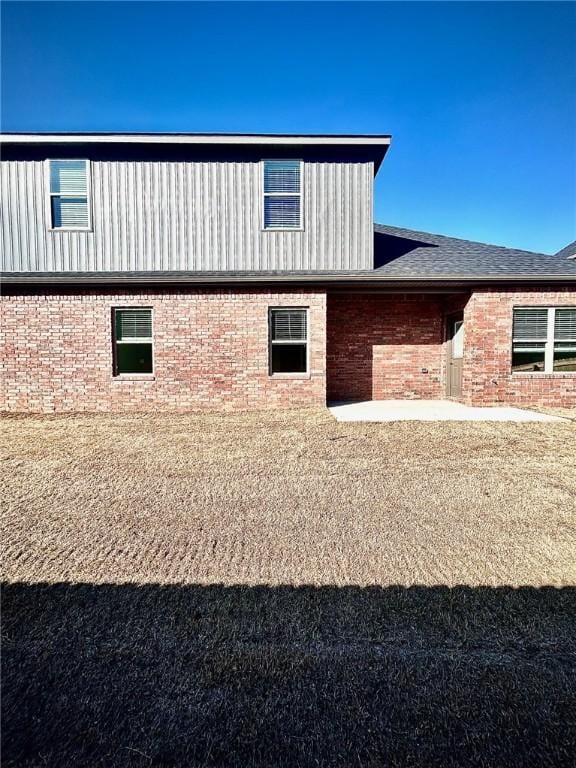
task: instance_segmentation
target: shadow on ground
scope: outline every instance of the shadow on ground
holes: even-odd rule
[[[3,588],[3,766],[326,766],[498,766],[573,766],[575,750],[574,674],[576,589],[399,587],[293,587],[15,584]]]

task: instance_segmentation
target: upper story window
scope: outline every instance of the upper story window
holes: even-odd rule
[[[302,162],[298,160],[264,160],[263,165],[264,194],[263,207],[263,221],[264,229],[271,230],[295,230],[302,229]]]
[[[91,226],[89,196],[90,185],[89,172],[89,161],[81,159],[71,159],[69,160],[49,160],[49,186],[50,220],[52,229],[73,230],[89,230]]]
[[[536,372],[549,373],[576,372],[576,307],[551,307],[549,308],[514,308],[513,329],[512,372]]]

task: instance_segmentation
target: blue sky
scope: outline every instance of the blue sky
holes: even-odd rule
[[[551,253],[576,238],[576,4],[566,2],[242,3],[142,2],[2,2],[2,130],[77,130],[392,133],[394,143],[377,177],[375,219],[381,222]]]

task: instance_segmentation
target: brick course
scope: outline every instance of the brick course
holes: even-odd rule
[[[0,409],[10,411],[46,412],[103,411],[176,411],[210,409],[244,409],[325,404],[325,294],[308,291],[286,291],[280,292],[198,289],[114,290],[90,289],[65,292],[62,288],[33,292],[7,294],[1,300],[1,342],[2,388]],[[111,308],[126,306],[152,307],[153,311],[154,341],[154,377],[146,379],[113,378]],[[284,379],[268,376],[268,308],[276,306],[306,306],[310,312],[310,376]]]

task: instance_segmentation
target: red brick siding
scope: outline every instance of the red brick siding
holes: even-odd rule
[[[521,405],[576,406],[576,373],[556,374],[511,373],[513,307],[530,305],[555,306],[576,306],[576,290],[567,288],[544,291],[538,289],[517,291],[478,290],[474,292],[465,309],[464,336],[463,398],[466,402],[477,405],[491,405],[504,402]]]
[[[1,303],[2,410],[42,412],[91,411],[163,411],[281,407],[325,404],[325,294],[309,291],[272,293],[264,291],[207,290],[83,290],[70,293],[54,290],[40,294],[24,293],[3,296]],[[144,306],[153,308],[154,340],[154,379],[137,381],[114,378],[112,372],[111,309],[120,306]],[[310,377],[298,379],[271,379],[268,370],[268,308],[274,306],[306,306],[310,308]]]
[[[442,397],[444,389],[442,378],[443,360],[443,319],[442,298],[437,296],[353,294],[330,294],[327,303],[327,384],[328,398],[333,400],[362,399],[426,398],[433,399]]]
[[[324,405],[327,385],[329,399],[442,398],[445,393],[444,315],[464,305],[465,328],[463,378],[463,401],[485,406],[502,403],[576,406],[576,374],[511,374],[512,309],[515,305],[576,306],[576,290],[475,291],[469,299],[465,296],[337,294],[326,296],[321,292],[184,290],[85,290],[76,292],[53,289],[38,295],[32,292],[4,295],[1,304],[1,344],[2,386],[0,402],[1,410],[48,412],[230,409]],[[152,306],[154,313],[154,380],[116,380],[112,375],[111,308],[118,306]],[[268,309],[272,306],[310,306],[311,344],[311,376],[303,379],[275,379],[268,376]]]

